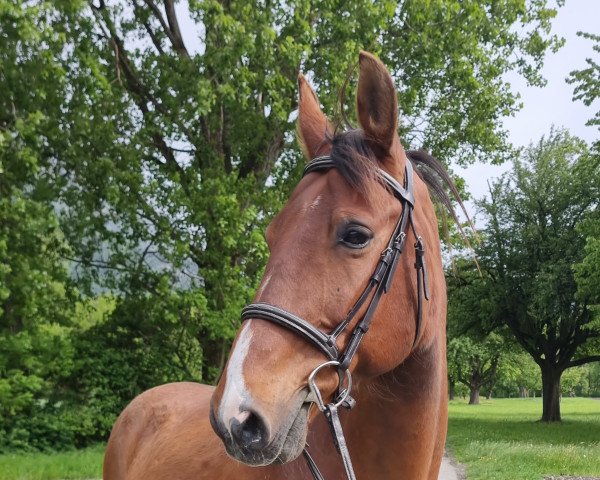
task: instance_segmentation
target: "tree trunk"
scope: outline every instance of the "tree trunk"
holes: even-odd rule
[[[470,389],[470,397],[469,404],[472,405],[479,405],[480,387],[475,387],[471,386]]]
[[[486,394],[486,400],[491,400],[497,379],[495,373],[492,377],[492,379],[489,384],[488,390]]]
[[[201,344],[203,356],[202,361],[202,377],[201,381],[204,383],[215,385],[218,381],[223,371],[226,362],[227,356],[231,343],[229,340],[223,339],[208,340],[210,336],[204,335]]]
[[[520,386],[519,389],[519,397],[522,398],[527,398],[529,395],[528,389],[526,387]]]
[[[454,400],[455,398],[456,393],[455,382],[454,380],[450,380],[448,384],[449,388],[449,400]]]
[[[546,364],[541,367],[542,373],[543,412],[541,421],[550,422],[561,421],[560,406],[560,378],[563,372],[556,365],[550,364],[551,365]]]

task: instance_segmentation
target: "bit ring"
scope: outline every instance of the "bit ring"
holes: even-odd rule
[[[316,384],[315,377],[320,370],[326,367],[339,367],[341,362],[333,360],[324,363],[315,368],[308,378],[308,385],[315,398],[317,406],[322,413],[326,408],[320,390]],[[347,368],[342,371],[338,370],[339,377],[338,394],[334,399],[333,405],[337,407],[341,406],[344,401],[348,398],[352,387],[352,376]],[[346,387],[344,388],[344,383],[346,383]]]

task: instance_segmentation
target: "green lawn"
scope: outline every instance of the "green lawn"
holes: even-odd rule
[[[600,400],[576,398],[563,398],[561,405],[562,424],[544,424],[537,421],[541,416],[542,406],[541,399],[502,399],[482,401],[481,405],[472,406],[460,401],[450,402],[448,441],[449,449],[459,463],[466,465],[468,480],[540,480],[546,475],[600,476]]]
[[[500,399],[482,402],[480,406],[470,406],[463,402],[451,402],[448,438],[449,449],[459,462],[467,467],[468,480],[540,480],[547,475],[600,476],[600,400],[564,398],[562,404],[563,423],[559,424],[543,424],[538,422],[542,407],[540,399]],[[104,446],[100,446],[80,451],[50,454],[30,454],[0,455],[0,480],[100,479]]]
[[[47,454],[36,453],[28,454],[16,454],[0,455],[0,480],[44,480],[67,479],[99,479],[102,475],[102,464],[104,449],[104,445],[77,451]]]

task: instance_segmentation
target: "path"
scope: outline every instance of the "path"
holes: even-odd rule
[[[448,456],[444,455],[439,475],[438,480],[464,480],[466,477],[453,465],[452,461]]]

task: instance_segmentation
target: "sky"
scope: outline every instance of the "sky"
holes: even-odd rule
[[[585,58],[599,58],[592,48],[594,42],[576,36],[577,31],[600,34],[600,0],[566,0],[565,6],[559,8],[557,16],[553,22],[552,32],[564,38],[566,44],[556,53],[548,53],[541,73],[548,80],[545,87],[528,87],[525,81],[516,74],[508,75],[507,80],[511,82],[513,91],[520,93],[523,108],[512,117],[504,118],[504,125],[509,134],[510,141],[516,146],[525,146],[540,139],[543,135],[548,134],[552,126],[567,128],[572,134],[590,142],[600,138],[599,128],[584,125],[600,108],[599,101],[587,108],[581,101],[572,102],[574,86],[567,84],[565,80],[571,71],[586,68]],[[455,172],[465,178],[468,187],[474,198],[482,198],[488,190],[487,181],[500,175],[509,169],[511,165],[492,166],[479,163],[466,169],[454,166]]]
[[[585,58],[598,58],[593,49],[593,42],[576,36],[577,31],[581,31],[600,34],[600,0],[566,0],[564,6],[559,8],[557,16],[553,21],[552,33],[564,38],[566,44],[556,53],[547,53],[542,73],[548,84],[544,87],[529,87],[518,74],[510,74],[505,77],[511,83],[513,91],[520,94],[523,108],[513,116],[504,119],[504,125],[509,134],[510,141],[517,147],[526,146],[532,141],[536,141],[549,132],[552,126],[567,128],[571,133],[589,142],[600,138],[600,133],[597,127],[589,127],[584,124],[600,109],[600,101],[588,108],[580,101],[572,102],[574,86],[567,84],[565,80],[571,71],[586,68]],[[453,165],[454,172],[465,178],[469,190],[475,199],[483,197],[488,189],[487,181],[499,176],[510,168],[509,164],[498,166],[485,165],[482,161],[466,169]],[[178,4],[180,26],[187,45],[192,51],[201,53],[202,46],[198,39],[203,37],[191,17],[185,1]],[[470,213],[474,213],[472,202],[468,202]]]

